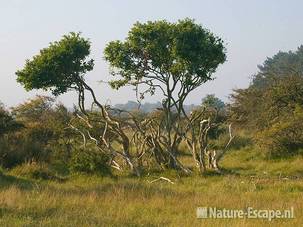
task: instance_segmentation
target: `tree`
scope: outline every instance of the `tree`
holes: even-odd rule
[[[207,96],[202,99],[202,106],[208,108],[214,109],[219,111],[224,109],[225,107],[225,103],[214,95],[215,94],[208,94]]]
[[[32,60],[27,60],[24,68],[16,72],[18,82],[24,86],[26,90],[38,89],[51,90],[54,95],[60,95],[71,89],[81,89],[83,86],[84,75],[93,69],[94,64],[92,59],[87,59],[90,53],[90,41],[80,37],[80,33],[72,33],[65,35],[59,42],[50,43],[49,47],[42,49],[38,55],[34,56]]]
[[[247,130],[251,133],[254,140],[262,149],[265,152],[271,156],[279,156],[287,154],[295,154],[302,146],[300,140],[302,133],[299,122],[302,115],[298,114],[301,110],[303,106],[303,70],[302,66],[303,62],[303,46],[301,46],[294,52],[280,52],[272,57],[267,59],[259,68],[259,72],[254,76],[251,85],[246,89],[237,89],[232,95],[232,102],[230,106],[231,120]]]
[[[227,115],[226,106],[224,102],[213,94],[207,94],[202,100],[201,106],[195,111],[201,111],[202,109],[203,115],[202,113],[200,121],[201,120],[209,119],[211,121],[216,125],[210,129],[208,133],[208,136],[212,139],[218,139],[218,138],[224,130],[222,130],[222,125],[226,123],[227,117]]]
[[[38,120],[42,120],[42,119],[46,112],[50,111],[53,105],[55,100],[53,98],[45,96],[36,96],[36,97],[25,102],[17,106],[12,108],[12,113],[15,118],[19,121],[25,121],[29,122],[29,121],[33,122],[42,123]]]
[[[219,162],[223,157],[230,145],[235,136],[233,135],[232,130],[231,124],[227,125],[227,114],[224,102],[222,101],[214,95],[208,95],[202,99],[201,106],[198,107],[191,112],[187,126],[185,129],[185,135],[190,131],[192,137],[185,136],[186,143],[190,150],[192,150],[194,160],[196,164],[199,168],[202,173],[207,169],[212,169],[220,173]],[[228,134],[228,139],[226,139],[226,134]]]
[[[296,104],[303,105],[303,94],[302,90],[303,82],[303,71],[302,67],[303,61],[303,46],[300,46],[296,52],[280,52],[272,57],[267,59],[262,66],[259,66],[259,71],[253,78],[251,85],[246,89],[241,89],[235,90],[231,96],[232,102],[230,107],[232,119],[237,122],[246,127],[259,130],[271,126],[273,120],[278,119],[281,114],[294,110]]]
[[[90,49],[90,44],[89,40],[82,38],[79,33],[71,33],[66,35],[59,41],[50,44],[49,47],[42,49],[38,55],[34,56],[32,60],[27,60],[24,68],[16,72],[18,82],[24,86],[26,90],[39,89],[50,90],[56,96],[64,93],[70,90],[75,90],[78,94],[78,106],[81,112],[75,115],[86,124],[86,129],[82,132],[71,124],[70,127],[79,132],[86,138],[86,137],[95,142],[101,152],[105,152],[111,157],[110,161],[115,163],[113,157],[117,156],[121,156],[134,172],[136,175],[140,175],[138,170],[133,162],[130,152],[130,142],[128,137],[123,130],[123,125],[115,119],[111,117],[107,110],[97,99],[93,90],[85,81],[84,75],[93,69],[94,63],[93,59],[89,59]],[[89,92],[93,99],[93,104],[100,108],[102,118],[97,119],[104,127],[103,131],[99,131],[99,135],[95,138],[91,135],[90,131],[93,127],[90,121],[96,120],[95,115],[85,109],[85,91]],[[107,135],[109,131],[113,132],[116,136],[119,150],[122,146],[122,151],[117,151],[108,141],[112,138]],[[93,125],[99,125],[95,121]]]
[[[289,76],[303,76],[303,70],[302,66],[303,60],[303,45],[300,45],[295,52],[290,51],[288,52],[283,52],[281,51],[272,57],[267,58],[263,64],[258,66],[259,70],[257,74],[253,76],[253,78],[251,86],[260,90],[264,90],[269,87],[277,81],[278,81]]]
[[[164,134],[160,136],[158,142],[162,149],[166,152],[170,159],[169,165],[174,168],[182,168],[177,159],[177,149],[183,135],[180,122],[183,116],[190,122],[189,118],[184,110],[184,101],[191,92],[207,81],[213,79],[213,74],[216,70],[219,64],[223,63],[226,59],[225,50],[222,40],[200,25],[196,24],[193,20],[187,19],[180,20],[176,23],[170,23],[166,21],[159,21],[143,23],[136,23],[130,31],[125,41],[113,41],[109,43],[105,49],[105,58],[110,64],[113,76],[120,76],[117,79],[110,81],[110,85],[116,89],[128,85],[134,86],[139,100],[143,99],[147,93],[153,95],[157,90],[161,92],[164,97],[162,104],[163,111],[165,115],[164,124]],[[175,111],[177,115],[176,119],[173,115]]]

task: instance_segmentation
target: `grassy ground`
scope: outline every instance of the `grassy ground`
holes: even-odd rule
[[[303,183],[302,179],[303,171],[303,157],[298,157],[286,160],[267,161],[262,159],[254,151],[246,150],[229,152],[222,164],[226,173],[222,175],[209,174],[203,177],[197,176],[179,178],[175,173],[168,173],[160,175],[171,178],[176,184],[170,184],[164,181],[148,183],[159,176],[147,176],[140,179],[129,177],[104,178],[96,176],[72,176],[63,182],[56,179],[45,181],[38,181],[25,176],[20,176],[20,171],[13,170],[4,174],[0,177],[0,226],[167,226],[299,226],[303,225]],[[294,206],[294,219],[268,221],[264,220],[242,219],[196,219],[196,210],[197,206],[208,206],[232,209],[244,209],[249,206],[258,209],[286,209]]]

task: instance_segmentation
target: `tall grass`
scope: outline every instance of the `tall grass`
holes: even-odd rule
[[[14,171],[1,175],[0,206],[0,226],[270,226],[300,226],[303,222],[303,182],[298,171],[303,168],[297,165],[303,160],[300,156],[290,161],[290,163],[297,166],[289,171],[289,160],[272,162],[258,158],[255,151],[242,150],[231,152],[227,155],[222,164],[226,170],[226,174],[220,175],[193,176],[180,178],[176,173],[168,172],[161,175],[169,178],[176,184],[170,184],[164,181],[149,182],[160,175],[155,174],[143,177],[139,179],[126,176],[118,176],[114,178],[86,175],[74,175],[64,182],[45,180],[35,180],[27,175],[15,177]],[[259,209],[286,209],[294,206],[295,219],[275,220],[270,222],[266,220],[238,219],[196,219],[196,210],[197,206],[208,206],[233,209],[244,209],[249,206]],[[279,175],[274,172],[278,169],[283,173]]]

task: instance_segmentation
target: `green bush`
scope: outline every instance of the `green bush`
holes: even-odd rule
[[[251,136],[247,132],[239,130],[234,130],[232,127],[232,136],[234,136],[234,137],[228,147],[228,149],[238,150],[248,146],[250,146],[253,144]],[[223,149],[227,144],[230,139],[230,137],[227,124],[220,127],[220,132],[218,137],[214,139],[210,139],[209,144],[209,148],[216,149]]]
[[[73,151],[72,156],[70,162],[70,168],[72,172],[93,173],[95,173],[103,175],[109,175],[111,172],[108,163],[109,160],[108,157],[92,146],[86,146]]]
[[[293,113],[275,123],[270,127],[256,134],[256,142],[269,157],[280,157],[292,155],[297,154],[303,147],[303,108],[297,107]]]
[[[241,149],[245,147],[252,146],[253,144],[253,142],[251,136],[245,134],[241,134],[241,133],[239,134],[235,134],[235,136],[231,144],[230,145],[230,149],[240,150]]]
[[[29,162],[33,161],[40,162],[49,162],[49,158],[51,154],[51,147],[43,144],[38,140],[34,140],[29,136],[23,134],[23,132],[19,132],[17,133],[11,133],[4,136],[0,140],[0,165],[6,168],[12,168],[18,165]]]

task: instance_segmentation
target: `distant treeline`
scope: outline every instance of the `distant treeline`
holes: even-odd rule
[[[149,113],[157,109],[158,108],[162,108],[162,106],[161,102],[151,103],[148,102],[142,103],[137,102],[133,101],[128,101],[127,103],[123,104],[117,104],[113,107],[124,110],[129,111],[139,110],[145,113]],[[198,105],[191,104],[189,105],[184,105],[184,108],[187,113],[191,112],[194,109],[198,107]]]

